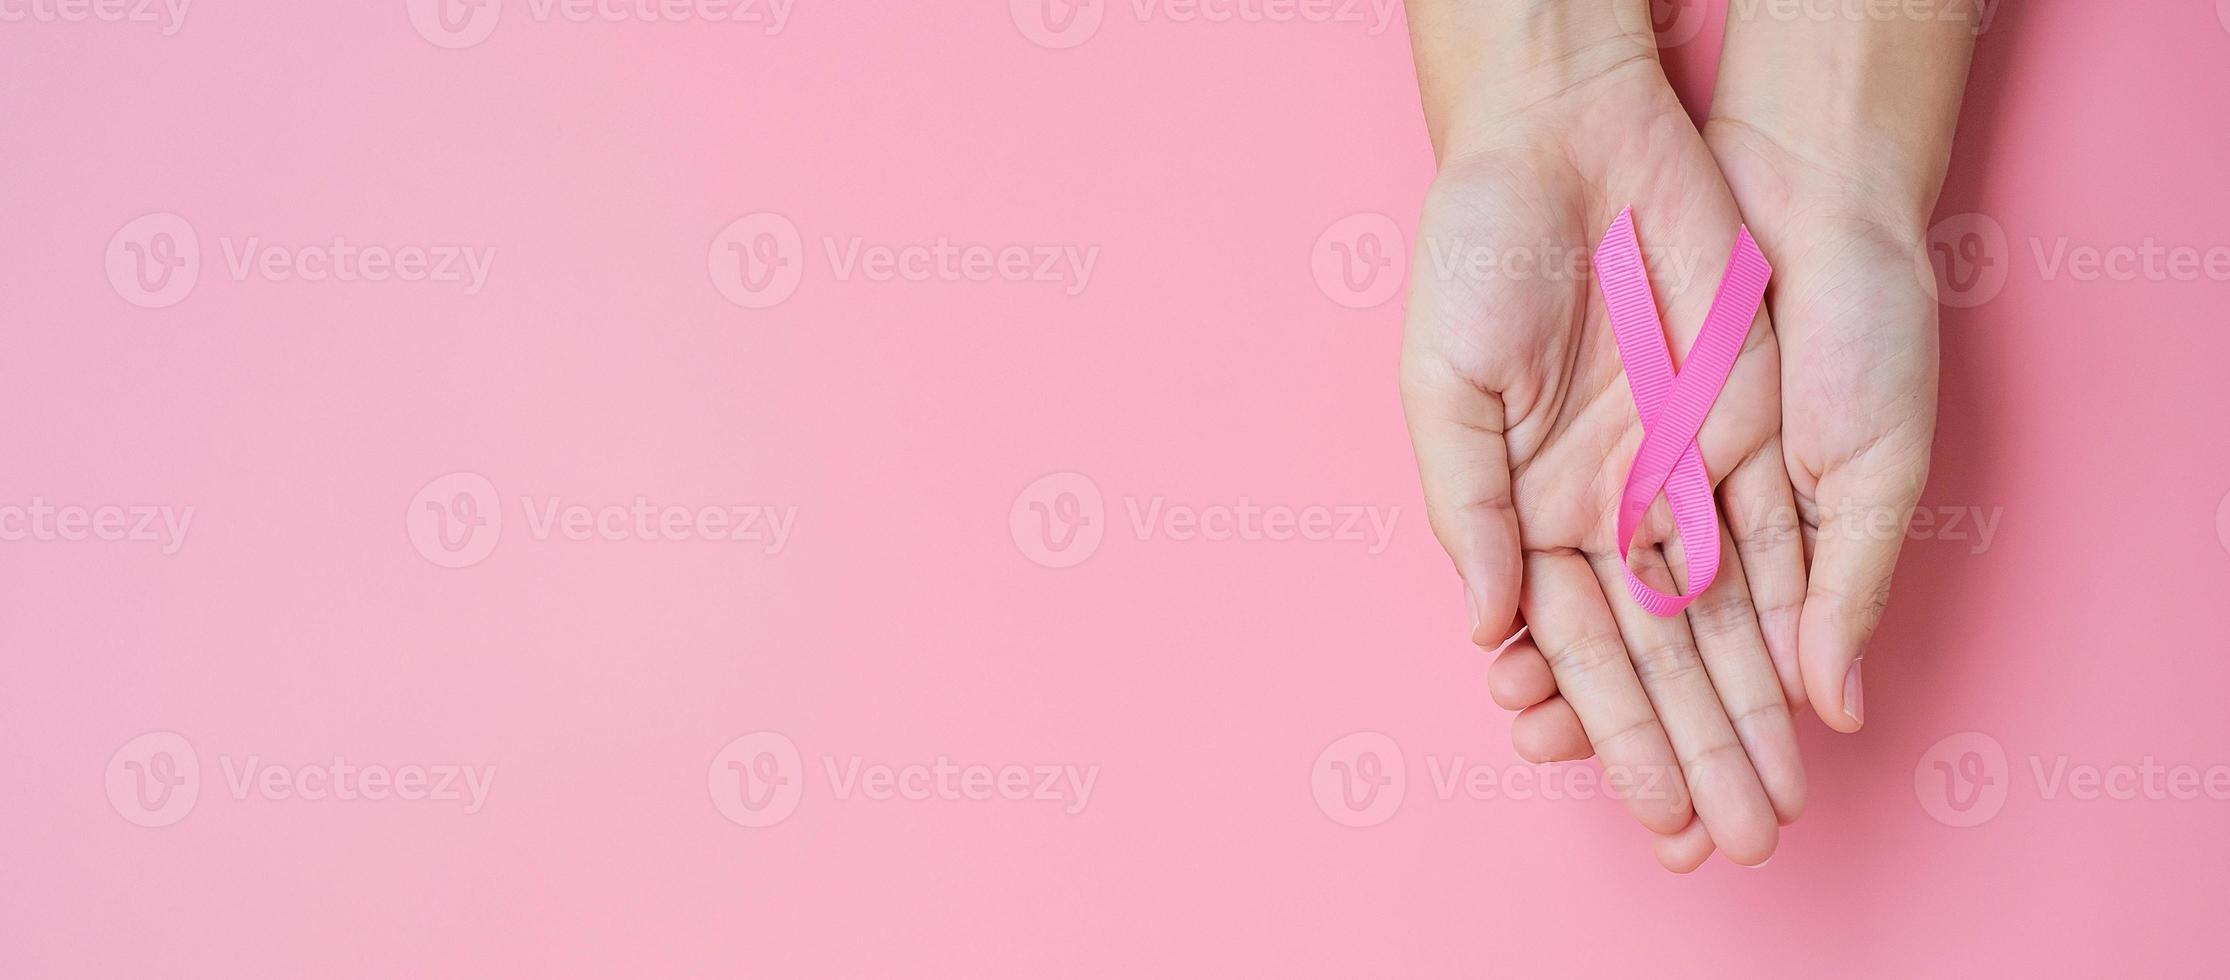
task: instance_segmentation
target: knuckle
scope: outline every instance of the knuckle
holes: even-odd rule
[[[1654,734],[1661,736],[1661,726],[1654,716],[1645,715],[1616,729],[1603,737],[1590,739],[1596,746],[1599,753],[1607,759],[1639,756],[1643,753],[1626,751],[1627,746],[1637,739],[1645,739]]]
[[[1731,516],[1731,533],[1740,554],[1754,555],[1796,540],[1801,532],[1798,515],[1793,507],[1781,506],[1769,506],[1747,510],[1738,509]]]
[[[1663,686],[1683,683],[1700,675],[1702,668],[1701,658],[1693,642],[1685,637],[1636,650],[1633,661],[1644,683]]]
[[[1835,585],[1814,581],[1808,585],[1808,603],[1818,602],[1861,628],[1869,629],[1880,620],[1889,603],[1890,582],[1885,576],[1857,590],[1846,589]]]
[[[1699,642],[1712,639],[1745,638],[1745,634],[1754,631],[1758,613],[1750,596],[1737,589],[1729,588],[1710,592],[1689,607],[1689,619],[1691,628]]]
[[[1731,722],[1738,731],[1749,726],[1755,722],[1766,722],[1788,718],[1788,708],[1779,696],[1778,684],[1773,689],[1774,697],[1735,710]]]
[[[1747,765],[1747,756],[1743,754],[1739,743],[1732,741],[1714,741],[1680,754],[1680,761],[1684,772],[1693,773],[1705,771],[1715,765]]]
[[[1613,633],[1593,633],[1553,649],[1544,651],[1554,673],[1560,677],[1596,674],[1625,662],[1627,658],[1625,644]]]
[[[1756,606],[1756,616],[1761,624],[1792,619],[1801,615],[1804,599],[1793,591],[1783,597],[1776,597]]]

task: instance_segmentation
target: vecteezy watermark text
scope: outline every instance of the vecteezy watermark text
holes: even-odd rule
[[[835,756],[823,756],[822,763],[832,795],[840,801],[858,797],[872,801],[909,800],[1040,802],[1060,804],[1061,812],[1071,815],[1081,812],[1089,802],[1101,768],[1097,764],[1083,767],[1072,764],[961,764],[942,754],[929,762],[898,763],[869,762],[857,755],[846,756],[841,765]]]
[[[337,755],[328,760],[295,765],[271,764],[254,754],[239,760],[229,755],[220,757],[226,783],[235,801],[255,797],[270,801],[303,800],[438,802],[457,802],[466,816],[482,811],[495,778],[495,767],[449,763],[384,765],[376,763],[359,764]]]
[[[161,555],[172,555],[182,548],[196,512],[194,506],[50,504],[44,497],[35,496],[27,503],[0,503],[0,542],[73,542],[144,543],[159,544]]]
[[[1262,503],[1244,494],[1235,500],[1200,503],[1173,501],[1163,494],[1124,496],[1124,523],[1134,540],[1178,542],[1307,542],[1361,546],[1368,555],[1380,555],[1390,544],[1401,510],[1394,505]],[[1109,528],[1105,499],[1095,481],[1082,473],[1060,472],[1041,477],[1022,490],[1009,507],[1009,530],[1016,547],[1031,561],[1049,568],[1071,567],[1089,558],[1100,546]]]
[[[1732,22],[1774,21],[1778,22],[1843,23],[1934,22],[1967,24],[1975,35],[1988,31],[2002,0],[1730,0],[1728,18]]]
[[[720,542],[755,546],[762,554],[775,555],[784,551],[796,525],[797,506],[743,503],[688,504],[656,501],[640,494],[624,502],[583,502],[556,495],[522,495],[516,499],[528,533],[535,541],[604,542]],[[411,499],[406,510],[406,530],[416,550],[431,563],[450,568],[468,567],[489,557],[500,539],[505,524],[500,497],[490,479],[462,470],[429,480]]]
[[[459,289],[466,296],[478,295],[489,281],[498,249],[464,244],[362,243],[337,234],[329,240],[302,244],[279,244],[254,236],[219,238],[223,272],[234,282],[307,283],[388,283],[428,284]],[[127,303],[156,310],[183,301],[197,286],[205,265],[201,238],[194,226],[178,215],[160,211],[131,221],[111,237],[104,262],[112,287]]]
[[[180,31],[194,0],[0,0],[0,23],[61,23],[158,24],[161,37],[172,37]]]
[[[1370,37],[1387,32],[1399,8],[1399,0],[1119,0],[1009,0],[1009,13],[1018,31],[1035,45],[1054,50],[1073,48],[1085,43],[1099,30],[1109,9],[1126,9],[1138,23],[1271,25],[1292,24],[1350,24],[1362,26]]]
[[[257,754],[219,756],[223,785],[233,801],[383,802],[455,804],[465,816],[483,811],[497,775],[494,765],[357,762],[337,753],[328,759],[295,764],[274,763]],[[186,818],[196,807],[205,784],[200,758],[190,740],[173,731],[147,732],[128,741],[113,754],[104,772],[108,798],[120,816],[135,825],[152,828],[172,825]]]
[[[1810,517],[1816,536],[1839,541],[1886,541],[1939,542],[1965,545],[1970,554],[1982,554],[1992,547],[2004,516],[2004,507],[1950,504],[1905,507],[1866,505],[1848,499],[1833,502],[1821,501]],[[1758,532],[1744,531],[1747,540],[1764,543],[1784,541],[1803,533],[1800,523],[1801,509],[1786,505],[1727,511],[1731,520],[1737,527],[1766,529]]]
[[[1593,249],[1544,243],[1528,245],[1490,245],[1456,237],[1444,239],[1434,235],[1421,242],[1430,270],[1439,280],[1484,283],[1495,281],[1585,283],[1593,281]],[[1644,266],[1659,289],[1684,293],[1694,281],[1703,256],[1699,248],[1643,245]]]
[[[514,11],[523,7],[527,19],[538,24],[700,24],[724,27],[746,25],[769,37],[783,33],[797,0],[523,0],[510,0]],[[505,0],[407,0],[410,21],[421,36],[436,47],[455,50],[475,47],[490,38],[504,17]]]
[[[860,235],[824,235],[820,241],[828,277],[837,282],[910,283],[1009,283],[1058,288],[1065,296],[1078,296],[1089,286],[1101,251],[1097,245],[1016,242],[996,243],[960,241],[944,235],[921,241],[879,242]],[[715,235],[707,253],[707,270],[715,289],[734,304],[751,309],[771,308],[790,298],[802,284],[809,258],[800,228],[784,215],[760,211],[734,220]]]
[[[1596,766],[1589,764],[1518,764],[1490,765],[1460,756],[1431,755],[1425,758],[1431,797],[1442,802],[1557,802],[1605,799],[1664,799],[1681,794],[1675,767]],[[1373,730],[1342,735],[1320,752],[1310,771],[1311,791],[1321,812],[1339,825],[1358,828],[1376,826],[1392,819],[1409,794],[1409,767],[1401,747],[1391,736]]]
[[[1043,805],[1069,817],[1081,813],[1090,803],[1101,769],[1098,764],[998,762],[958,762],[942,752],[927,760],[877,761],[858,754],[823,754],[819,766],[830,799],[839,803],[860,800],[876,803],[907,802]],[[767,827],[785,820],[798,809],[811,775],[795,742],[781,732],[759,731],[733,739],[717,752],[707,770],[707,790],[716,809],[731,822],[750,827]]]
[[[2039,281],[2052,281],[2174,284],[2199,282],[2230,283],[2230,243],[2163,242],[2149,235],[2134,241],[2086,242],[2064,236],[2029,236],[2026,253]],[[1958,308],[1978,307],[1996,297],[2010,279],[2011,270],[2021,262],[2004,227],[1988,214],[1970,212],[1949,216],[1935,223],[1914,257],[1923,283],[1943,305]]]
[[[1933,819],[1952,827],[1974,827],[1994,819],[2012,800],[2014,787],[2024,775],[2039,802],[2070,801],[2085,804],[2144,802],[2182,803],[2230,801],[2230,763],[2164,762],[2149,754],[2134,760],[2076,759],[2067,754],[2028,754],[2019,768],[2012,765],[2003,744],[1987,733],[1970,731],[1947,736],[1932,744],[1914,767],[1914,788],[1919,804]]]

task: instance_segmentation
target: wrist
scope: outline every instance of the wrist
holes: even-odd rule
[[[1437,154],[1444,160],[1460,149],[1501,140],[1492,134],[1526,110],[1587,88],[1593,80],[1642,66],[1655,70],[1655,44],[1650,25],[1649,0],[1409,0],[1408,18],[1424,111]]]
[[[1760,2],[1730,20],[1705,138],[1728,166],[1739,195],[1774,198],[1744,206],[1829,210],[1877,224],[1899,235],[1923,233],[1944,177],[1974,36],[1973,24],[1960,13],[1963,0],[1912,0],[1895,7]],[[1896,16],[1858,16],[1878,9]],[[1764,173],[1736,173],[1753,167]]]

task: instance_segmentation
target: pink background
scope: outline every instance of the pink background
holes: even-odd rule
[[[0,541],[0,974],[11,976],[788,975],[1343,975],[2155,973],[2219,970],[2230,793],[2087,800],[2040,769],[2229,766],[2230,601],[2225,281],[2089,281],[2040,267],[2034,245],[2226,247],[2230,18],[2207,0],[2007,8],[1982,40],[1943,215],[1985,214],[2003,289],[1944,316],[1943,418],[1927,505],[1999,514],[1993,540],[1913,540],[1868,667],[1868,731],[1846,739],[1806,726],[1812,805],[1769,868],[1666,875],[1619,806],[1585,791],[1539,799],[1462,636],[1459,587],[1427,531],[1392,379],[1401,303],[1319,287],[1323,231],[1350,214],[1385,214],[1407,234],[1431,170],[1401,24],[1185,22],[1118,2],[1076,47],[1033,44],[1006,3],[797,3],[784,25],[541,21],[516,0],[481,44],[447,51],[419,34],[405,2],[201,1],[171,37],[149,23],[0,23],[0,331],[0,504],[196,508],[175,554],[148,540]],[[1099,251],[1088,283],[837,280],[826,242],[1070,245]],[[234,278],[224,243],[305,246],[332,241],[497,249],[487,285]],[[536,537],[531,506],[651,502],[796,508],[787,544]],[[226,765],[320,766],[339,755],[356,764],[494,767],[483,809],[441,800],[301,800],[230,788]],[[1088,801],[843,796],[826,768],[933,761],[1092,770]],[[1133,529],[1157,496],[1168,506],[1360,507],[1395,520],[1388,544]],[[711,269],[723,226],[771,210],[799,229],[797,291],[764,310],[730,303]],[[192,226],[203,266],[181,302],[144,310],[103,258],[134,218],[168,211]],[[459,470],[486,478],[504,525],[485,560],[451,570],[422,554],[423,487]],[[133,801],[151,731],[192,745],[199,797],[142,813]],[[758,811],[720,794],[725,760],[771,761],[792,795]],[[1104,538],[1079,565],[1036,533],[1034,502],[1092,519]],[[1673,65],[1698,106],[1716,54],[1716,13]],[[1403,770],[1364,811],[1345,809],[1341,765]],[[1442,792],[1436,772],[1485,766],[1497,798]],[[1946,787],[1934,762],[1983,781]]]

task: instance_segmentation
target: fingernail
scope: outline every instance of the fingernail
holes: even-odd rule
[[[1490,656],[1498,657],[1515,643],[1526,635],[1529,629],[1529,624],[1523,624],[1507,638],[1503,640],[1489,652]]]
[[[1861,676],[1862,657],[1851,664],[1845,679],[1843,699],[1843,709],[1854,723],[1863,724],[1863,686]]]
[[[1477,593],[1470,587],[1468,583],[1464,583],[1464,594],[1470,622],[1470,635],[1476,643],[1476,635],[1480,625],[1481,615]]]

